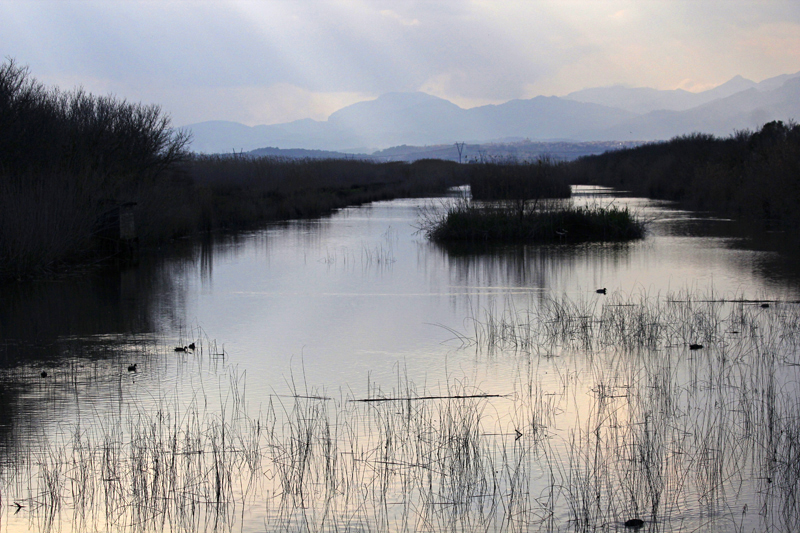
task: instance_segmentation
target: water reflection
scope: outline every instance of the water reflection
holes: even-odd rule
[[[121,271],[103,272],[78,280],[10,285],[3,287],[0,309],[1,366],[12,367],[27,362],[48,362],[60,356],[59,341],[69,338],[111,334],[135,334],[153,330],[156,301],[153,294],[160,294],[178,304],[181,298],[174,286],[174,273],[156,271],[140,268],[128,268]]]
[[[615,270],[630,267],[631,248],[637,245],[628,243],[600,244],[492,247],[482,246],[439,246],[440,252],[449,263],[454,284],[511,288],[518,287],[533,289],[548,289],[561,286],[563,278],[574,274],[581,265],[590,265],[594,268]]]
[[[405,380],[420,384],[420,390],[448,388],[455,368],[483,388],[503,395],[530,386],[550,387],[549,395],[569,386],[584,394],[588,385],[577,380],[587,362],[578,349],[569,354],[571,367],[560,384],[543,378],[561,371],[558,351],[542,353],[542,360],[510,353],[491,359],[447,344],[454,331],[465,332],[466,321],[487,309],[537,310],[561,294],[595,311],[615,294],[661,294],[687,288],[784,300],[797,299],[798,273],[783,256],[746,247],[750,241],[728,221],[708,219],[670,209],[663,203],[583,190],[574,201],[625,203],[653,221],[647,239],[631,243],[467,248],[439,246],[425,241],[415,227],[420,208],[430,201],[402,200],[343,210],[324,220],[273,225],[255,233],[209,236],[172,243],[166,253],[143,255],[136,267],[95,273],[76,280],[8,286],[0,292],[0,392],[0,432],[2,461],[19,461],[20,453],[91,413],[96,419],[119,421],[132,404],[148,413],[155,398],[173,397],[190,401],[199,389],[191,382],[236,368],[250,376],[247,385],[248,400],[259,409],[301,389],[339,391],[339,395],[368,396],[378,382],[385,390]],[[220,346],[197,353],[175,355],[171,348],[201,338],[219,340]],[[613,391],[622,388],[621,377],[604,368],[595,371]],[[598,408],[596,403],[583,400],[569,417]],[[686,355],[671,346],[676,361]],[[607,286],[608,298],[594,291]],[[209,406],[221,400],[207,394]],[[541,404],[526,406],[533,414]],[[137,372],[126,370],[136,362]]]

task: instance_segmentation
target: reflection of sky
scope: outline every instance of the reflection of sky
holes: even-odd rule
[[[611,292],[661,294],[686,288],[732,295],[790,297],[790,288],[760,280],[756,270],[764,254],[728,248],[726,238],[688,236],[691,222],[682,222],[683,213],[672,213],[652,223],[651,235],[644,241],[626,244],[601,244],[516,248],[474,256],[450,254],[416,234],[417,207],[425,201],[398,201],[345,210],[315,224],[299,223],[275,227],[262,234],[252,235],[242,246],[215,251],[211,279],[187,278],[186,321],[199,323],[208,334],[224,343],[232,361],[259,377],[257,386],[281,388],[291,368],[297,373],[303,361],[309,384],[319,387],[366,387],[368,373],[373,381],[393,375],[399,362],[414,376],[438,376],[455,365],[468,365],[469,355],[443,343],[454,336],[446,328],[469,332],[465,319],[491,305],[502,308],[508,296],[519,309],[532,304],[540,294],[566,295],[573,299],[603,298],[593,291],[604,286]],[[644,205],[637,207],[645,217],[663,216],[663,211]],[[675,233],[669,229],[677,225],[683,229]]]
[[[18,417],[7,422],[20,455],[45,439],[69,441],[78,421],[88,438],[102,435],[94,423],[107,428],[124,427],[129,413],[153,416],[159,406],[184,414],[192,400],[203,413],[215,413],[220,402],[232,407],[228,369],[233,370],[252,416],[269,403],[291,406],[291,399],[273,394],[323,394],[337,399],[368,396],[368,384],[390,396],[404,395],[406,384],[419,394],[482,393],[503,395],[482,402],[482,434],[512,442],[519,427],[530,440],[533,422],[547,427],[549,460],[569,465],[573,432],[602,425],[613,435],[631,422],[637,432],[642,418],[658,411],[662,400],[676,406],[673,431],[694,435],[722,419],[735,433],[746,410],[730,409],[740,390],[764,390],[772,362],[738,341],[743,336],[724,329],[716,347],[690,353],[681,332],[656,352],[599,351],[590,357],[578,347],[536,346],[533,355],[460,349],[453,331],[472,336],[470,317],[482,319],[487,308],[499,315],[510,309],[522,312],[539,304],[548,295],[579,303],[578,314],[643,291],[651,298],[687,288],[702,298],[712,287],[717,296],[797,298],[792,284],[760,276],[771,256],[730,247],[731,240],[717,227],[709,238],[706,220],[693,220],[685,213],[664,211],[647,202],[633,201],[643,216],[654,218],[648,238],[635,243],[513,247],[471,255],[452,253],[428,242],[415,231],[418,207],[427,201],[402,200],[346,210],[316,222],[298,222],[198,246],[194,253],[168,259],[162,267],[124,273],[119,284],[151,288],[136,305],[153,311],[160,329],[153,335],[115,335],[102,320],[96,335],[63,335],[58,347],[70,355],[41,380],[37,369],[23,368],[29,375],[10,409]],[[798,382],[795,346],[784,346],[774,359],[780,367],[774,387],[790,397]],[[171,347],[205,335],[224,346],[225,358],[211,356],[206,338],[199,353],[177,353]],[[262,502],[242,519],[244,531],[264,530]],[[753,494],[749,484],[724,497],[731,508],[740,508]],[[719,365],[725,366],[726,399],[718,405],[720,391],[708,385],[719,378]],[[537,459],[530,467],[532,484],[550,479]],[[750,304],[746,309],[765,318],[781,319],[772,309]],[[695,520],[700,513],[686,505],[680,519]],[[119,297],[119,306],[125,310],[136,291]],[[615,440],[608,438],[603,453],[615,452]],[[24,530],[21,514],[8,530]],[[83,305],[77,287],[66,293]],[[357,429],[376,437],[359,419]],[[125,370],[132,361],[139,364],[135,374]],[[607,287],[609,295],[596,294],[598,287]],[[757,522],[759,514],[751,513],[746,519]],[[592,460],[589,452],[577,460]]]

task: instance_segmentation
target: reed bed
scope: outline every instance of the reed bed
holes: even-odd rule
[[[472,198],[478,200],[530,200],[540,198],[570,198],[571,190],[565,174],[566,163],[547,156],[541,156],[534,160],[522,160],[512,157],[469,163],[469,181]]]
[[[796,229],[799,220],[797,212],[798,192],[796,185],[797,170],[800,163],[800,125],[794,122],[770,121],[754,131],[740,130],[727,137],[698,133],[675,137],[667,141],[648,143],[639,147],[608,151],[602,154],[584,157],[566,164],[563,170],[571,183],[598,184],[632,191],[633,195],[672,201],[687,209],[709,211],[741,220],[751,226],[786,231],[785,244],[797,245]]]
[[[292,384],[290,395],[275,395],[254,415],[249,414],[244,377],[234,370],[220,371],[214,387],[199,385],[189,400],[156,399],[125,409],[112,419],[85,420],[23,455],[17,465],[2,465],[3,521],[26,519],[39,530],[174,531],[625,531],[627,520],[640,520],[645,531],[792,531],[800,516],[799,304],[793,302],[750,300],[738,295],[727,297],[687,290],[668,294],[590,295],[581,298],[543,297],[524,307],[487,307],[469,317],[464,332],[456,335],[462,348],[475,349],[479,357],[505,358],[516,369],[511,377],[480,384],[481,380],[450,374],[439,386],[418,386],[399,370],[395,384],[369,383],[362,394]]]
[[[420,225],[421,231],[431,240],[442,243],[550,243],[559,244],[633,240],[643,238],[645,231],[645,223],[626,207],[611,206],[575,206],[556,201],[540,200],[526,200],[491,202],[478,202],[462,199],[448,206],[443,212],[431,211],[422,213]]]

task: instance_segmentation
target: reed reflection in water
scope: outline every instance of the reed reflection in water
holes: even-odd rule
[[[122,273],[26,287],[2,295],[3,406],[2,522],[9,530],[334,531],[536,531],[625,530],[625,520],[639,517],[649,530],[712,529],[718,531],[788,529],[796,522],[797,318],[793,277],[767,276],[773,255],[735,248],[741,240],[720,232],[709,239],[687,215],[634,199],[655,222],[646,241],[624,245],[521,247],[466,252],[438,247],[422,240],[413,226],[420,201],[395,201],[344,211],[326,220],[273,226],[261,232],[176,244],[175,256],[156,261],[143,257],[138,268]],[[173,351],[196,341],[197,352]]]

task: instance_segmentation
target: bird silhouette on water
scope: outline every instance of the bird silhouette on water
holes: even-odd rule
[[[701,344],[690,344],[689,347],[690,350],[698,350],[703,348],[703,345]]]
[[[127,370],[130,372],[136,372],[137,370],[137,363],[135,363],[133,364],[128,366]]]
[[[42,371],[40,374],[40,375],[42,378],[46,378],[48,375],[49,374],[45,371]]]
[[[192,353],[195,349],[195,344],[193,341],[190,345],[181,347],[182,346],[175,347],[174,351],[177,352],[185,352],[192,351]]]
[[[601,294],[607,294],[607,290],[606,288],[596,289],[596,293]]]

